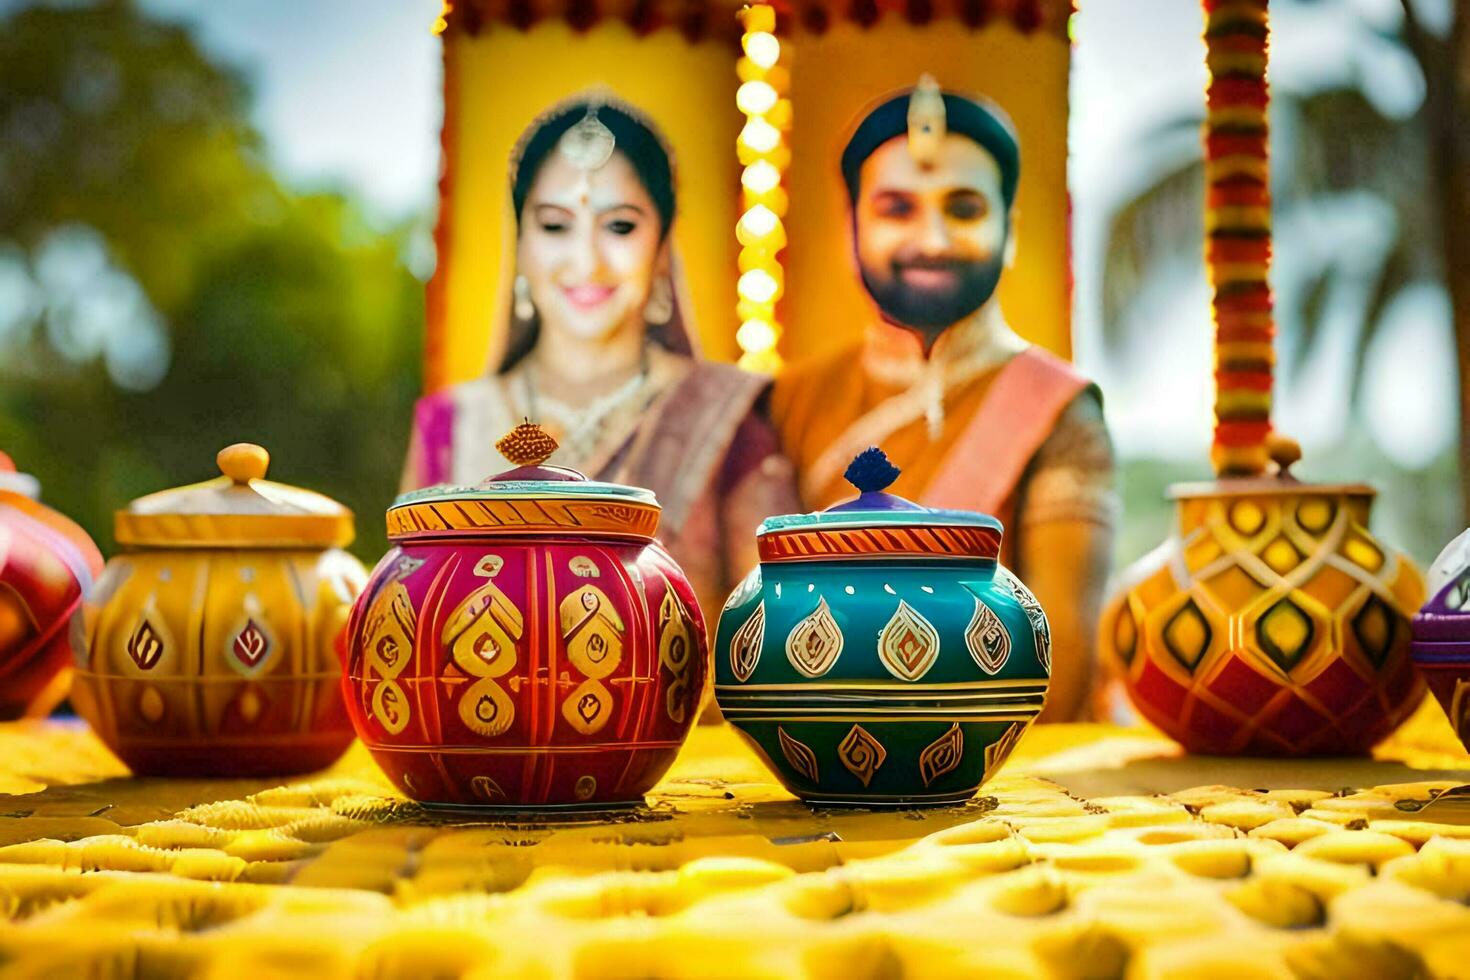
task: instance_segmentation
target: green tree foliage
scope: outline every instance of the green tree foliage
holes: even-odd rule
[[[297,194],[279,184],[262,160],[259,138],[247,122],[248,92],[240,77],[206,59],[183,28],[149,20],[127,0],[106,0],[92,7],[22,9],[0,25],[0,260],[9,261],[11,292],[19,269],[38,298],[19,319],[12,312],[27,305],[11,295],[9,330],[0,325],[0,447],[42,481],[44,499],[79,520],[108,552],[113,511],[140,494],[214,476],[213,453],[233,441],[258,441],[273,453],[272,477],[329,493],[359,513],[358,554],[373,559],[384,549],[382,512],[396,490],[421,358],[422,286],[404,264],[413,227],[375,230],[351,200],[333,193]],[[136,282],[164,336],[146,384],[120,384],[109,341],[70,338],[66,305],[97,300],[96,280],[80,280],[79,296],[58,296],[44,284],[78,250],[55,247],[74,238],[102,243],[113,279]],[[6,308],[6,277],[0,274],[0,308]]]

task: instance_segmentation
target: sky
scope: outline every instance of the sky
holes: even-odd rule
[[[244,71],[255,95],[254,121],[265,137],[274,166],[288,180],[299,185],[346,184],[386,215],[397,216],[431,207],[435,198],[439,148],[440,102],[440,46],[430,29],[441,8],[440,0],[139,0],[150,13],[189,25],[208,53]]]

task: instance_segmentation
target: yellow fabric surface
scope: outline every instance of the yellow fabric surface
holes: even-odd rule
[[[1465,976],[1470,970],[1470,840],[1470,762],[1430,705],[1371,760],[1272,762],[1181,757],[1173,744],[1147,731],[1082,725],[1033,728],[1003,772],[968,805],[924,812],[811,811],[783,792],[728,727],[701,726],[646,810],[610,817],[516,822],[437,816],[396,796],[358,745],[329,773],[294,782],[132,780],[82,726],[55,722],[0,725],[0,909],[0,976],[611,977],[1254,977]]]

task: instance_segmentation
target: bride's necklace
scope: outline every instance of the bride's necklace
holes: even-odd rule
[[[650,376],[646,347],[640,358],[639,370],[615,389],[581,406],[572,406],[537,390],[536,367],[528,361],[523,377],[527,414],[536,421],[550,422],[552,428],[559,431],[557,438],[563,449],[562,458],[574,464],[588,459],[596,449],[611,421],[646,388]]]

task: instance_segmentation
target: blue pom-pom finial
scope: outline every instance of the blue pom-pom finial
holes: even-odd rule
[[[899,477],[901,470],[892,464],[884,452],[876,447],[869,447],[855,457],[844,472],[844,478],[861,493],[868,493],[882,491],[888,487]]]

